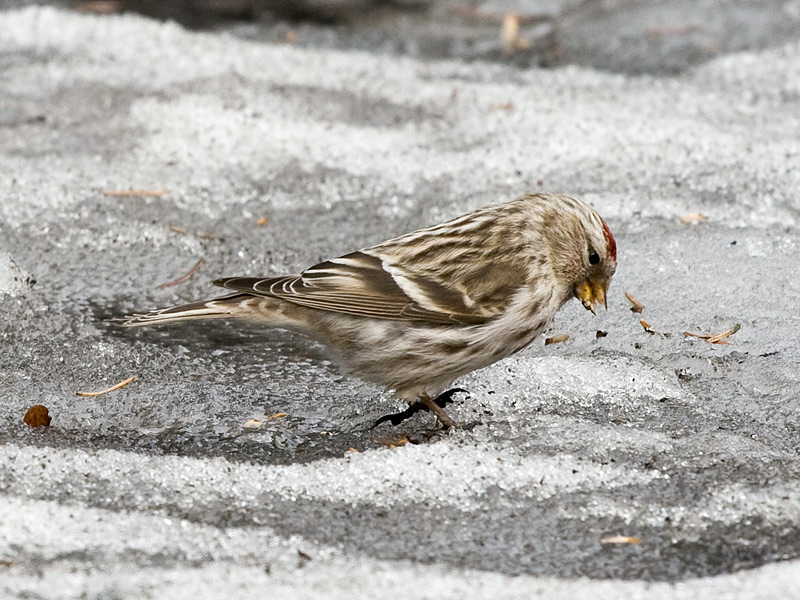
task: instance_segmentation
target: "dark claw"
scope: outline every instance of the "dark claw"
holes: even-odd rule
[[[390,421],[393,426],[396,426],[409,418],[421,410],[426,409],[426,407],[420,402],[416,402],[408,406],[406,410],[396,413],[385,415],[376,420],[372,428],[376,427],[382,423]]]
[[[454,388],[444,392],[434,399],[434,402],[438,405],[443,408],[449,403],[454,402],[453,395],[457,393],[469,393],[468,391],[462,388]]]
[[[408,419],[418,412],[429,409],[420,401],[415,401],[405,410],[400,412],[382,416],[374,424],[372,429],[383,423],[389,420],[394,427]],[[434,402],[443,409],[448,404],[454,402],[453,395],[457,393],[468,393],[467,390],[460,388],[454,388],[444,392],[437,397]]]

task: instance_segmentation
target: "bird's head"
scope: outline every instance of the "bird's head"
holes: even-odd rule
[[[582,302],[583,306],[594,314],[594,304],[601,304],[607,309],[607,291],[612,277],[615,272],[617,264],[616,251],[616,243],[606,223],[601,218],[602,228],[602,239],[594,230],[591,235],[587,232],[586,248],[583,254],[584,264],[584,275],[574,286],[574,295]]]
[[[607,305],[606,297],[610,281],[617,268],[616,243],[606,222],[590,207],[582,202],[562,196],[557,196],[552,209],[545,222],[545,227],[551,261],[555,276],[559,279],[566,293],[579,299],[585,308],[593,312],[596,304]]]

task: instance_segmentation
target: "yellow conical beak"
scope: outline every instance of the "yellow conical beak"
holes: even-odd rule
[[[607,309],[606,288],[600,282],[587,279],[576,286],[575,291],[575,297],[579,299],[585,308],[595,314],[594,305],[601,304]]]

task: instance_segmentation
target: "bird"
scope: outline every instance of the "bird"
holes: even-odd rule
[[[411,405],[407,415],[425,408],[434,414],[444,430],[457,425],[443,409],[456,390],[447,390],[459,377],[508,357],[532,343],[569,299],[576,298],[594,314],[596,305],[607,307],[608,288],[617,266],[617,244],[606,222],[588,204],[563,194],[539,192],[483,207],[453,219],[316,264],[297,274],[267,277],[225,277],[211,282],[230,291],[229,295],[123,317],[123,326],[136,327],[197,319],[244,318],[269,326],[300,332],[322,343],[345,371],[390,390]]]

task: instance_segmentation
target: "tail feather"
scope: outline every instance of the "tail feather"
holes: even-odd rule
[[[185,320],[223,318],[240,316],[242,304],[253,299],[253,295],[237,293],[227,296],[157,310],[141,314],[134,314],[122,319],[121,325],[128,327],[146,326]]]

